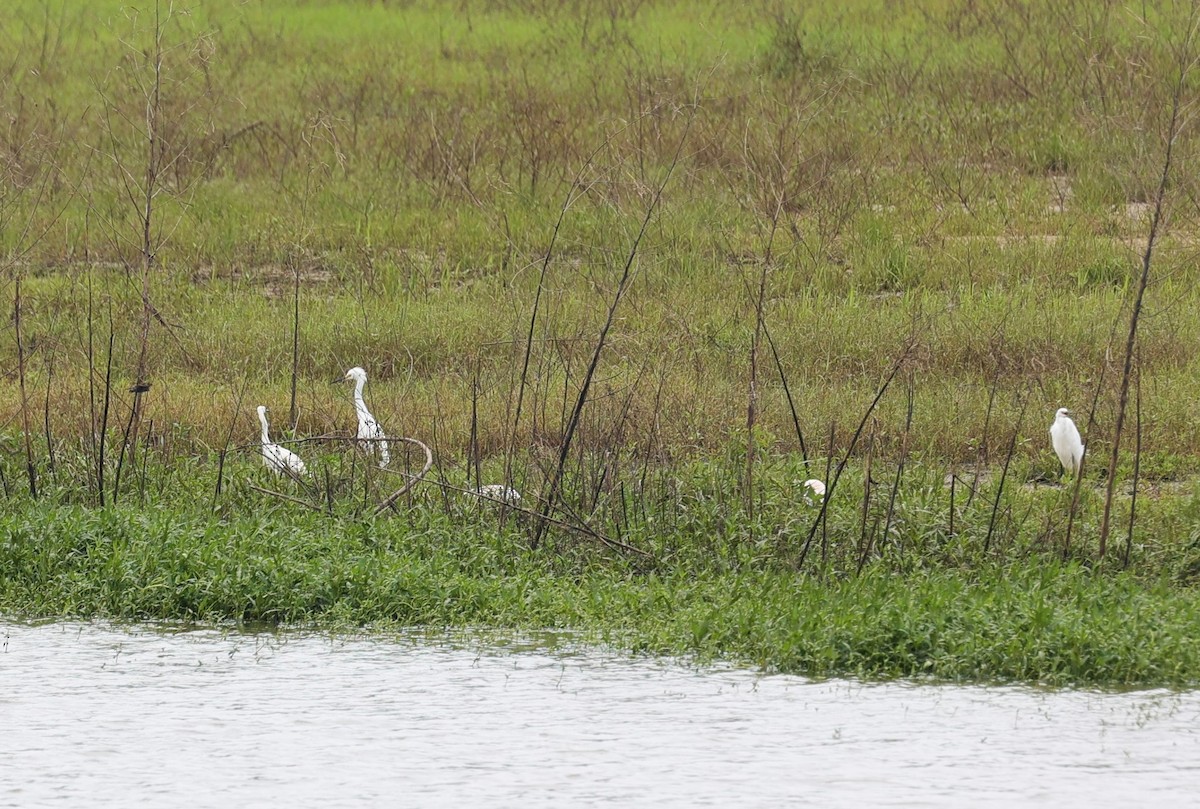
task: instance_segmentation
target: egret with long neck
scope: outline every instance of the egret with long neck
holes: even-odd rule
[[[385,434],[366,406],[363,396],[363,392],[367,379],[366,371],[362,368],[357,366],[346,371],[344,381],[355,381],[354,401],[358,424],[357,438],[370,444],[372,448],[378,448],[380,468],[386,468],[391,460]]]
[[[267,416],[267,408],[260,404],[257,408],[258,417],[261,424],[261,450],[265,466],[278,475],[301,476],[305,474],[306,467],[302,460],[294,453],[270,440]]]

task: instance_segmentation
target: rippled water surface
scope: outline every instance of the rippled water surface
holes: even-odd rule
[[[1179,805],[1200,800],[1200,694],[1056,692],[1029,689],[823,682],[740,671],[700,671],[670,662],[633,660],[548,639],[538,644],[440,638],[341,638],[310,634],[244,634],[208,630],[181,632],[87,624],[0,624],[0,805],[173,806],[488,805],[492,806],[649,805],[977,806],[982,805]]]

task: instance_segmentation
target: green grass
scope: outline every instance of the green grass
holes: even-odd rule
[[[970,571],[920,570],[900,576],[879,566],[858,577],[804,578],[778,566],[754,564],[752,548],[742,546],[722,559],[652,566],[576,552],[553,556],[531,552],[519,538],[484,523],[453,523],[419,508],[400,521],[362,522],[268,513],[207,522],[186,511],[121,509],[100,512],[69,508],[38,508],[0,519],[0,607],[6,614],[135,620],[236,621],[324,627],[414,625],[433,627],[571,628],[591,640],[638,652],[730,660],[771,670],[819,676],[850,674],[871,678],[920,677],[965,681],[1030,681],[1056,685],[1195,686],[1200,680],[1200,640],[1194,631],[1200,612],[1196,594],[1164,580],[1097,574],[1078,565],[1035,559]]]

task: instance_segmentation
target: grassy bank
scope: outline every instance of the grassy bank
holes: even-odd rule
[[[28,615],[102,615],[118,618],[576,627],[630,648],[723,656],[789,671],[1175,685],[1197,682],[1196,648],[1187,633],[1199,570],[1200,228],[1195,9],[1091,2],[861,3],[456,2],[61,3],[13,0],[0,24],[0,264],[0,490],[3,496],[0,610]],[[371,513],[423,460],[410,454],[382,473],[344,443],[356,423],[347,392],[328,383],[356,364],[368,369],[367,401],[387,434],[424,440],[434,455],[429,475],[383,518]],[[1061,486],[1046,430],[1059,406],[1074,409],[1090,453],[1079,490]],[[255,458],[260,403],[313,472],[302,482],[267,480]],[[474,506],[457,491],[504,480],[555,523]],[[828,507],[803,502],[802,480],[828,482]]]
[[[161,511],[41,509],[0,520],[0,610],[14,615],[96,617],[121,620],[250,621],[324,627],[414,625],[435,627],[572,628],[592,640],[635,651],[728,660],[780,671],[820,676],[851,673],[865,677],[932,677],[954,680],[1022,680],[1053,684],[1195,686],[1200,680],[1200,598],[1168,581],[1097,573],[1041,556],[969,570],[925,569],[899,575],[878,565],[861,576],[802,577],[778,565],[763,565],[752,546],[741,547],[722,558],[650,566],[570,554],[548,557],[492,526],[411,515],[413,524],[345,522],[267,515],[204,524],[193,517]]]
[[[232,461],[225,491],[212,512],[212,478],[195,468],[166,487],[147,486],[143,502],[103,509],[28,499],[0,517],[0,612],[19,616],[260,623],[338,628],[364,626],[568,628],[623,650],[734,661],[773,670],[819,676],[851,673],[865,677],[929,677],[965,681],[1012,680],[1102,686],[1194,686],[1200,682],[1198,514],[1196,492],[1151,499],[1125,571],[1118,551],[1096,566],[1094,530],[1078,533],[1065,561],[1060,518],[1071,491],[1055,487],[1013,487],[994,526],[989,518],[997,483],[983,482],[973,503],[958,502],[952,530],[944,487],[923,469],[911,472],[887,532],[877,529],[888,498],[867,505],[873,527],[861,534],[863,479],[847,478],[808,554],[803,549],[820,509],[786,497],[793,468],[784,461],[770,469],[768,493],[751,515],[745,512],[728,470],[704,466],[625,525],[610,521],[619,509],[595,513],[591,525],[643,551],[634,554],[605,546],[584,533],[557,533],[550,547],[530,548],[527,522],[457,494],[446,500],[430,488],[406,503],[400,514],[371,519],[342,499],[333,515],[260,495],[248,486],[267,483],[258,471]],[[1090,491],[1083,513],[1100,508],[1101,494]]]

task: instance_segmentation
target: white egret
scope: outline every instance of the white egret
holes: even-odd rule
[[[367,375],[364,369],[356,366],[347,371],[343,381],[353,380],[355,384],[354,401],[358,423],[357,439],[370,443],[372,449],[377,447],[379,452],[379,468],[386,468],[391,460],[385,434],[365,404],[363,396],[363,389],[367,380]]]
[[[1056,411],[1055,419],[1049,430],[1052,446],[1059,459],[1065,473],[1073,475],[1077,474],[1080,468],[1085,448],[1078,430],[1074,422],[1069,416],[1070,411],[1066,408],[1061,408]]]
[[[305,474],[306,467],[302,460],[294,453],[283,447],[270,441],[268,431],[267,408],[260,404],[256,409],[262,427],[261,442],[261,450],[265,466],[279,475],[300,476]]]
[[[522,502],[522,498],[518,491],[502,484],[487,484],[481,486],[476,489],[476,494],[482,498],[497,501],[507,505],[519,507]]]
[[[826,486],[824,482],[818,479],[807,479],[802,485],[806,490],[803,496],[805,503],[809,505],[813,505],[813,496],[819,502],[824,499],[826,491]]]

